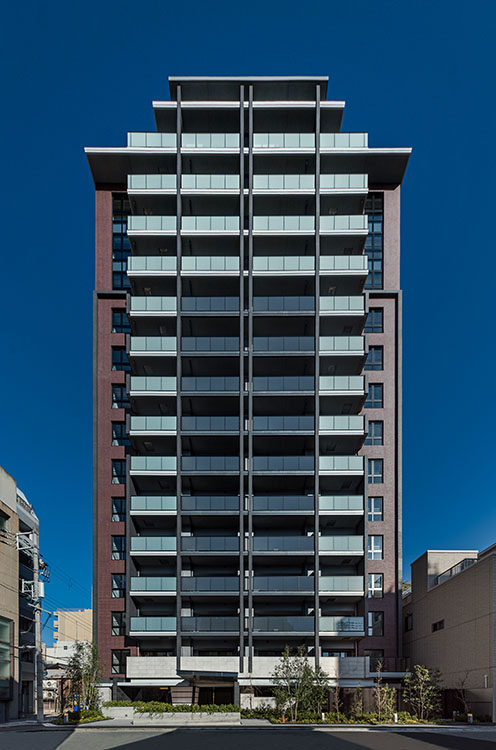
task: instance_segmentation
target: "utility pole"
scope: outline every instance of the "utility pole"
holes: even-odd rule
[[[38,722],[42,723],[44,719],[43,706],[43,666],[41,648],[41,605],[42,591],[44,584],[40,582],[39,574],[40,570],[39,559],[39,534],[37,530],[32,531],[33,543],[33,571],[35,606],[34,612],[35,618],[35,697],[37,712],[37,718]]]

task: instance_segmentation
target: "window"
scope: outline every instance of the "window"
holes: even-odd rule
[[[126,484],[126,460],[112,460],[112,484]]]
[[[383,308],[371,308],[368,313],[368,314],[364,330],[365,333],[383,333]]]
[[[364,657],[369,657],[370,661],[370,667],[371,671],[376,671],[378,664],[384,662],[384,651],[381,649],[366,649],[362,652]]]
[[[127,435],[125,422],[112,422],[112,446],[126,446],[131,445]]]
[[[367,617],[368,621],[367,636],[384,636],[384,612],[368,612]]]
[[[366,361],[364,366],[364,370],[383,370],[383,346],[370,346]]]
[[[130,371],[130,365],[126,351],[124,347],[112,347],[112,370]]]
[[[127,397],[126,386],[118,384],[112,384],[112,408],[120,408],[129,409],[130,405],[129,401]]]
[[[368,574],[368,598],[383,598],[383,574]]]
[[[125,559],[126,545],[126,540],[125,536],[119,535],[112,535],[112,560],[120,560]]]
[[[375,535],[368,535],[368,560],[383,560],[383,536]]]
[[[368,522],[383,522],[383,497],[368,497]]]
[[[125,310],[117,309],[112,309],[112,333],[130,333],[130,326],[128,318]]]
[[[111,650],[111,673],[124,675],[126,671],[126,658],[130,656],[130,650]]]
[[[368,257],[368,275],[365,287],[367,289],[379,289],[383,287],[383,195],[374,192],[367,200],[365,206],[365,212],[368,216],[368,234],[365,245],[365,252]]]
[[[10,696],[12,672],[12,648],[11,644],[12,638],[12,621],[6,618],[0,617],[0,700],[10,700]]]
[[[125,636],[125,612],[122,611],[118,612],[111,612],[111,632],[112,636]]]
[[[130,243],[127,234],[127,216],[131,213],[129,201],[125,196],[119,195],[113,195],[112,248],[113,248],[112,257],[113,289],[129,289],[130,285],[127,275],[127,260],[130,254]]]
[[[112,500],[112,521],[118,522],[126,520],[126,499],[122,497],[113,497]]]
[[[124,574],[112,574],[112,580],[111,578],[112,586],[111,590],[112,594],[112,598],[121,598],[125,597],[126,585],[126,580]]]
[[[442,619],[432,624],[432,632],[436,632],[440,630],[444,629],[444,619]]]
[[[0,532],[7,532],[8,530],[8,522],[9,518],[5,513],[1,512],[0,513]]]
[[[383,421],[369,421],[368,426],[368,432],[367,436],[365,440],[365,445],[383,445]]]
[[[404,621],[404,631],[406,632],[410,632],[413,628],[413,615],[410,613],[405,616]]]
[[[375,383],[373,384],[369,384],[368,388],[368,392],[364,406],[364,408],[383,408],[383,384],[379,383]]]
[[[383,459],[368,459],[368,483],[383,483]]]

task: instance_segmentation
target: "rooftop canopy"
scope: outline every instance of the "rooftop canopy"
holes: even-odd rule
[[[236,76],[232,77],[214,76],[169,76],[169,83],[171,99],[176,100],[177,96],[177,86],[181,85],[181,98],[187,100],[198,100],[226,101],[239,100],[240,85],[253,85],[253,98],[258,101],[278,101],[315,100],[316,84],[321,85],[321,100],[325,99],[327,94],[328,76]]]

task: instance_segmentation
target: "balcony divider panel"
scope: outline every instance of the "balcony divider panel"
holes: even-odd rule
[[[248,569],[250,573],[248,577],[248,615],[247,622],[248,644],[248,670],[251,674],[253,667],[253,584],[252,580],[253,564],[252,542],[253,534],[253,474],[252,470],[253,456],[253,433],[252,429],[253,415],[253,311],[253,202],[253,106],[253,85],[249,85],[248,123],[249,127],[248,138],[248,259],[248,378],[249,385],[248,400],[248,532],[249,545],[248,550]]]
[[[321,114],[320,103],[320,85],[316,84],[315,135],[316,144],[315,163],[315,286],[314,290],[315,298],[315,356],[314,385],[315,389],[314,406],[315,411],[314,424],[315,435],[314,444],[314,469],[315,473],[314,482],[314,613],[315,620],[314,637],[315,664],[319,666],[320,656],[319,627],[320,605],[319,585],[318,584],[320,568],[318,538],[320,529],[318,500],[320,492],[319,485],[319,464],[318,457],[320,453],[319,426],[320,405],[319,390],[320,361],[319,356],[320,348],[317,344],[320,337],[320,211],[320,121]]]
[[[176,173],[177,196],[176,201],[176,250],[177,254],[176,291],[177,304],[176,331],[177,350],[176,371],[177,394],[176,399],[177,435],[176,441],[177,463],[176,493],[177,501],[176,530],[176,579],[178,583],[177,588],[176,613],[176,656],[177,670],[181,670],[182,632],[182,590],[181,586],[182,570],[181,542],[182,528],[182,480],[181,476],[182,468],[182,432],[181,428],[182,414],[182,279],[181,271],[182,265],[182,242],[181,238],[182,206],[181,181],[182,169],[182,157],[180,145],[182,138],[182,124],[181,85],[177,85],[176,136],[177,140]]]

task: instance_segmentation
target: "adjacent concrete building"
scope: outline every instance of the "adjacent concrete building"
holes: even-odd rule
[[[495,667],[496,663],[496,544],[479,553],[473,550],[438,551],[428,550],[412,564],[412,590],[403,600],[404,652],[412,664],[423,664],[431,668],[440,670],[443,686],[451,691],[450,708],[463,713],[463,705],[456,693],[463,689],[467,701],[475,714],[496,717]]]
[[[128,147],[86,149],[96,189],[96,272],[94,310],[94,629],[107,677],[116,694],[163,698],[169,688],[173,700],[240,700],[255,685],[270,691],[270,673],[284,646],[304,644],[309,656],[346,684],[369,679],[369,659],[385,658],[386,670],[395,672],[401,643],[401,371],[400,186],[411,149],[369,148],[367,134],[341,132],[344,102],[327,100],[327,77],[184,78],[169,78],[171,100],[153,102],[157,133],[128,133]]]

